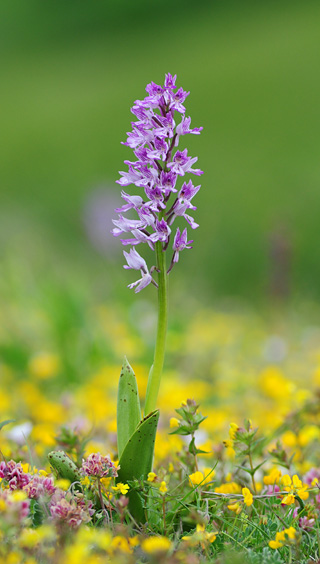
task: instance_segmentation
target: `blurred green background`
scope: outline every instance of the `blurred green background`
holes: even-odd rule
[[[194,234],[194,249],[182,256],[172,282],[173,292],[203,291],[203,301],[210,301],[222,296],[238,296],[258,301],[273,294],[318,297],[320,292],[319,227],[320,191],[320,84],[319,63],[320,41],[320,4],[316,1],[240,1],[222,0],[198,1],[164,0],[160,2],[122,0],[117,2],[72,0],[4,0],[0,7],[2,146],[0,162],[1,194],[0,219],[0,247],[2,270],[12,284],[12,261],[22,265],[20,275],[28,282],[28,278],[77,276],[78,282],[108,297],[128,292],[125,285],[134,280],[120,267],[123,263],[121,243],[108,235],[121,189],[115,182],[132,152],[120,144],[130,127],[130,109],[135,99],[145,97],[144,86],[152,80],[162,84],[166,72],[177,73],[179,85],[192,92],[187,100],[187,113],[192,116],[192,126],[205,126],[201,136],[189,136],[186,141],[190,154],[199,156],[199,165],[205,172],[195,204],[199,207],[194,216],[201,226]]]

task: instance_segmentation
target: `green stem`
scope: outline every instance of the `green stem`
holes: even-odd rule
[[[255,494],[257,494],[257,492],[255,480],[254,475],[254,471],[252,459],[251,451],[249,451],[249,459],[250,467],[252,472],[251,474],[253,489]]]
[[[162,244],[159,240],[155,245],[158,273],[158,322],[156,343],[153,366],[151,368],[149,375],[147,387],[145,409],[145,417],[147,415],[156,409],[157,400],[164,361],[166,336],[167,330],[167,283],[166,260],[166,252],[162,249]]]

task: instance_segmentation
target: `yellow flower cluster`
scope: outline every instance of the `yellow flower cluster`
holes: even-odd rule
[[[241,488],[240,485],[235,482],[231,482],[222,484],[219,486],[215,488],[215,492],[225,494],[237,494],[241,492]]]
[[[118,484],[116,486],[112,486],[112,490],[116,493],[122,493],[120,494],[125,495],[127,494],[129,490],[129,486],[128,484],[124,484],[120,482],[118,482]]]
[[[247,487],[243,488],[242,489],[242,494],[244,498],[244,501],[245,505],[250,506],[253,504],[253,497],[250,491]]]
[[[212,481],[214,476],[215,476],[215,471],[212,469],[208,468],[204,468],[203,471],[197,471],[189,475],[189,483],[191,487],[193,487],[199,485],[199,484],[204,485],[211,482]]]
[[[297,532],[293,527],[289,527],[280,532],[277,532],[276,535],[275,540],[273,540],[269,541],[269,544],[270,548],[275,549],[281,548],[285,544],[296,539]]]
[[[303,486],[301,481],[296,474],[292,478],[287,474],[281,477],[281,482],[285,490],[289,493],[282,499],[282,503],[289,505],[294,504],[296,496],[300,497],[302,500],[306,500],[309,496],[308,490],[308,485]]]
[[[273,468],[270,470],[268,475],[264,476],[263,481],[265,485],[273,485],[278,484],[281,476],[281,472],[280,470],[276,468]]]

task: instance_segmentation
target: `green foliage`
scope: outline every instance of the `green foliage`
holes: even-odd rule
[[[154,446],[159,416],[159,411],[157,410],[150,414],[141,421],[133,434],[129,439],[123,451],[119,461],[120,465],[117,481],[125,483],[135,480],[146,479],[148,474],[152,469]],[[143,501],[140,494],[135,489],[131,489],[129,496],[129,507],[132,514],[139,522],[144,522],[146,518]]]
[[[48,458],[50,463],[52,467],[60,478],[69,480],[71,483],[78,482],[81,478],[79,470],[75,464],[67,454],[63,451],[53,451],[48,454]]]
[[[123,364],[118,385],[117,412],[117,435],[118,453],[119,459],[121,458],[124,450],[130,438],[134,433],[141,420],[141,412],[138,388],[136,378],[132,368],[125,357]]]
[[[285,562],[282,558],[278,552],[272,551],[269,548],[265,547],[261,553],[257,553],[254,549],[249,549],[246,556],[247,560],[246,560],[248,564],[285,564]]]
[[[81,466],[82,460],[84,456],[85,450],[86,445],[90,439],[90,437],[81,437],[77,431],[63,426],[62,425],[59,435],[56,436],[56,441],[59,447],[62,447],[66,453],[75,457],[78,466]]]

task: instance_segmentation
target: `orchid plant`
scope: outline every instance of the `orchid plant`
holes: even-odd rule
[[[123,144],[133,149],[136,161],[125,161],[129,172],[121,172],[120,186],[136,185],[144,195],[130,195],[122,190],[123,206],[116,209],[119,218],[114,221],[113,236],[120,236],[124,246],[131,245],[129,252],[123,251],[127,263],[123,268],[140,271],[142,277],[127,286],[139,292],[152,283],[158,293],[158,321],[154,360],[149,373],[144,413],[142,418],[137,382],[133,371],[125,357],[119,381],[117,407],[117,435],[119,466],[109,475],[116,478],[119,487],[130,485],[129,498],[129,509],[136,522],[144,522],[148,516],[148,502],[142,494],[138,480],[145,480],[152,469],[154,446],[159,416],[157,401],[164,361],[167,326],[167,301],[168,277],[183,250],[191,248],[192,240],[188,240],[187,227],[181,230],[177,226],[174,233],[174,222],[180,217],[184,218],[193,230],[199,226],[188,212],[196,209],[192,202],[201,185],[194,186],[190,179],[178,187],[178,180],[187,174],[202,175],[202,170],[192,168],[197,159],[188,156],[188,149],[178,150],[180,138],[187,134],[199,134],[203,128],[191,128],[191,117],[186,117],[184,103],[189,93],[175,86],[176,76],[167,73],[163,87],[152,82],[146,86],[147,96],[142,100],[136,100],[131,110],[137,119]],[[50,463],[58,475],[79,484],[80,474],[74,463],[63,451],[49,453]],[[155,264],[148,268],[146,261],[136,250],[136,246],[145,242],[155,253]],[[94,502],[103,509],[104,505],[98,480],[99,500]],[[166,255],[172,242],[171,260],[167,267]],[[124,216],[128,212],[135,212],[137,217],[133,219]],[[132,237],[123,238],[130,232]]]
[[[154,445],[159,415],[156,405],[164,362],[167,325],[167,306],[168,276],[179,259],[180,252],[191,248],[192,240],[188,240],[187,227],[181,230],[173,224],[181,216],[193,230],[199,226],[188,212],[197,208],[191,202],[201,187],[184,178],[188,174],[199,176],[204,172],[193,167],[198,158],[188,156],[188,149],[178,150],[180,138],[187,134],[200,134],[202,128],[191,128],[191,118],[186,116],[185,101],[189,93],[176,86],[176,76],[167,73],[163,87],[152,82],[146,86],[147,96],[142,100],[136,100],[131,110],[137,119],[132,124],[132,131],[127,133],[127,140],[123,144],[133,149],[136,161],[125,160],[128,172],[120,172],[121,178],[117,182],[123,187],[135,185],[141,194],[131,195],[122,190],[123,206],[116,209],[119,218],[114,220],[113,236],[120,236],[123,246],[131,245],[129,252],[123,251],[127,263],[123,268],[140,271],[141,277],[127,286],[139,292],[152,283],[158,293],[158,321],[154,360],[149,374],[144,413],[142,419],[137,383],[133,370],[125,358],[119,381],[117,415],[118,450],[120,460],[119,481],[124,482],[147,477],[152,468]],[[140,497],[133,489],[130,494],[130,509],[136,520],[144,521],[145,511]],[[146,243],[155,254],[155,264],[148,268],[146,261],[135,248]],[[171,246],[171,262],[167,265],[166,256]],[[124,216],[128,212],[135,212],[136,218]],[[183,177],[182,185],[178,187],[179,177]]]

